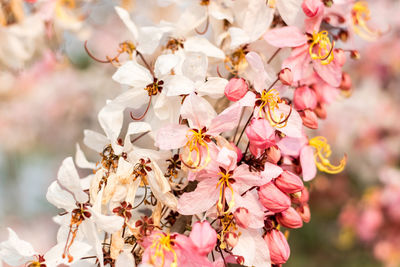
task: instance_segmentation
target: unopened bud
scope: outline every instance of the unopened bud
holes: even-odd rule
[[[275,186],[273,182],[270,182],[266,184],[262,186],[261,186],[258,192],[261,204],[270,211],[276,213],[281,212],[289,208],[291,204],[291,202],[289,196],[284,193]]]
[[[326,109],[324,104],[319,103],[315,109],[314,110],[315,114],[319,117],[318,118],[322,119],[326,119],[327,115]]]
[[[248,209],[243,207],[241,207],[237,209],[236,210],[234,213],[234,217],[237,224],[238,225],[243,228],[247,228],[249,226],[250,222],[250,218]]]
[[[283,171],[279,177],[275,179],[275,185],[281,190],[286,193],[290,194],[298,192],[304,189],[304,185],[300,177],[296,175],[289,171]]]
[[[291,229],[301,228],[303,225],[302,217],[299,214],[294,208],[290,207],[290,208],[283,212],[276,215],[276,220],[277,218],[278,223],[287,228],[293,228]]]
[[[341,89],[345,91],[349,91],[351,89],[352,85],[352,83],[350,75],[347,73],[343,72],[342,75],[342,79],[341,83],[340,88]]]
[[[239,238],[237,234],[232,232],[229,232],[225,234],[225,240],[228,245],[233,248],[237,245]]]
[[[350,54],[352,59],[353,59],[357,60],[361,58],[360,53],[356,50],[352,50]]]
[[[270,257],[273,264],[277,265],[280,264],[284,264],[288,259],[290,255],[290,248],[284,235],[280,231],[276,229],[272,229],[271,231],[267,232],[264,238],[265,241],[267,242],[270,253]]]
[[[279,72],[278,77],[282,84],[285,85],[289,86],[292,85],[293,81],[293,76],[292,71],[288,68],[284,68]]]
[[[271,146],[267,151],[267,161],[272,163],[276,165],[281,158],[281,153],[279,148],[275,145],[276,146]]]
[[[302,119],[303,123],[303,125],[311,129],[318,129],[318,118],[315,112],[311,110],[307,109],[299,113]]]
[[[334,53],[334,57],[337,63],[341,66],[343,66],[345,64],[347,59],[346,56],[345,52],[341,49],[335,49]]]
[[[300,206],[296,208],[297,211],[301,217],[304,222],[306,223],[310,222],[311,216],[310,210],[308,204],[306,204],[301,206]]]
[[[235,102],[243,98],[247,92],[248,90],[248,86],[245,80],[241,78],[231,78],[225,88],[225,92],[224,90],[225,95],[230,101],[234,101]]]

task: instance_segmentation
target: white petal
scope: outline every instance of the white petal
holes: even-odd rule
[[[139,31],[140,33],[139,43],[137,47],[137,51],[141,52],[143,54],[147,54],[145,55],[151,54],[156,50],[164,33],[163,28],[150,26],[146,26],[148,27],[141,27]]]
[[[64,209],[69,212],[73,210],[76,206],[75,202],[76,202],[72,194],[71,194],[67,191],[61,188],[57,181],[54,181],[49,187],[46,194],[46,199],[52,204],[58,208],[63,209]]]
[[[200,86],[197,91],[201,97],[202,96],[206,95],[214,98],[219,98],[223,96],[225,88],[228,83],[227,79],[216,77],[209,77],[207,81]]]
[[[185,94],[189,94],[194,91],[195,87],[193,81],[192,81],[188,78],[182,75],[171,75],[173,76],[168,76],[164,81],[164,87],[167,91],[167,96],[176,96]]]
[[[287,25],[291,26],[292,25],[297,25],[303,21],[304,17],[301,7],[303,0],[276,0],[276,5],[280,15]]]
[[[192,52],[199,52],[203,53],[209,57],[213,57],[223,59],[225,58],[225,55],[223,51],[215,46],[206,39],[205,38],[197,37],[190,37],[185,41],[184,46],[185,51]]]
[[[84,130],[84,139],[83,141],[86,146],[94,150],[99,153],[102,152],[107,145],[111,143],[110,142],[107,137],[99,133],[95,132],[91,130]]]
[[[136,134],[148,132],[152,131],[151,130],[151,125],[145,122],[132,122],[128,125],[128,129],[125,137],[124,144],[124,151],[130,151],[132,148],[133,147],[131,141],[131,135]]]
[[[115,267],[127,267],[127,266],[131,267],[135,267],[135,261],[131,252],[129,251],[125,251],[121,253],[116,260],[115,265]]]
[[[230,48],[232,49],[238,47],[243,44],[249,43],[250,41],[250,39],[248,35],[243,29],[236,27],[230,27],[228,31],[230,35],[231,39]]]
[[[112,234],[121,229],[124,223],[124,219],[121,216],[113,215],[110,216],[104,215],[89,207],[88,209],[90,210],[93,218],[91,218],[95,223],[97,227],[106,232]]]
[[[7,241],[0,243],[0,259],[6,262],[7,264],[15,266],[24,264],[32,258],[36,254],[37,254],[30,243],[20,239],[17,235],[11,228],[7,228],[9,233],[9,237]]]
[[[177,55],[171,54],[168,54],[164,55],[160,55],[157,59],[155,63],[155,68],[154,66],[156,76],[159,77],[160,77],[169,73],[179,62],[179,58]]]
[[[225,19],[231,23],[233,23],[233,15],[231,9],[227,8],[223,8],[223,6],[222,5],[217,3],[214,1],[210,1],[208,8],[209,8],[209,14],[213,17],[218,20],[223,20]]]
[[[120,7],[115,7],[115,9],[118,15],[123,22],[133,35],[134,39],[134,40],[138,40],[138,31],[136,26],[131,19],[129,13],[124,9]]]
[[[73,193],[77,201],[81,203],[84,203],[88,201],[88,195],[82,191],[80,180],[80,178],[74,165],[72,157],[67,157],[63,162],[58,172],[57,177],[58,180],[60,184],[61,185],[68,190]]]
[[[134,61],[129,61],[119,67],[112,77],[113,80],[124,85],[128,85],[133,87],[144,88],[149,84],[153,82],[153,78],[149,70],[141,65]]]
[[[241,232],[237,245],[233,248],[232,252],[236,255],[243,256],[245,261],[244,265],[248,266],[261,267],[266,267],[271,266],[268,247],[266,243],[262,237],[260,232],[256,230],[246,229],[239,228],[239,232]]]
[[[98,115],[98,119],[101,126],[106,134],[107,137],[111,142],[115,154],[120,154],[122,151],[122,147],[117,144],[117,142],[123,123],[123,112],[126,107],[115,105],[111,102],[101,109]]]
[[[185,75],[185,76],[193,81],[199,81],[204,82],[207,72],[208,64],[208,60],[206,55],[202,53],[198,53],[188,52],[189,53],[185,53],[185,58],[181,66],[183,75]]]
[[[86,169],[95,169],[96,165],[95,163],[92,163],[88,161],[85,155],[81,149],[79,144],[77,142],[76,147],[75,161],[78,167]]]
[[[64,254],[65,243],[60,243],[53,247],[44,255],[46,266],[57,266],[61,264],[70,265],[71,265],[75,263],[85,256],[90,256],[86,254],[91,250],[91,246],[83,242],[78,241],[74,241],[71,246],[69,250],[70,255],[74,258],[71,262],[68,262],[68,257],[62,258],[63,252]]]
[[[87,239],[89,244],[95,249],[97,257],[99,261],[100,265],[100,267],[104,267],[102,244],[95,227],[93,220],[85,220],[81,225],[82,231]]]

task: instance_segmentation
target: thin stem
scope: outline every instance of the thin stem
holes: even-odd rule
[[[275,57],[281,50],[281,48],[278,48],[270,58],[267,62],[267,64],[270,64]]]
[[[241,139],[244,133],[246,128],[250,122],[253,116],[254,109],[253,111],[249,117],[244,127],[243,128],[243,129],[239,137],[239,138],[236,143],[236,146],[238,146]]]
[[[146,131],[148,132],[145,132],[140,135],[132,140],[131,141],[132,145],[134,143],[141,138],[149,133],[151,131]]]
[[[238,132],[239,127],[243,117],[244,113],[244,111],[242,111],[241,114],[238,124],[236,128],[235,133],[234,133],[232,142],[235,143],[236,136]]]
[[[155,77],[155,75],[153,70],[145,59],[143,55],[138,51],[136,50],[137,55],[139,55],[139,56],[143,62],[145,64],[147,68],[150,72],[154,79]]]

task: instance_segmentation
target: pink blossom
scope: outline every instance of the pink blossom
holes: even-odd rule
[[[285,85],[289,86],[292,85],[293,81],[293,75],[290,69],[288,68],[284,68],[279,72],[278,77],[282,84]]]
[[[263,151],[269,147],[273,146],[275,143],[275,130],[273,129],[268,121],[262,118],[256,119],[254,117],[245,131],[248,138],[250,142],[250,150],[253,155],[259,156]]]

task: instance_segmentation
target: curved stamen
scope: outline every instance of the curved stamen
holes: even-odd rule
[[[347,155],[344,155],[339,164],[335,166],[331,164],[328,158],[329,158],[331,154],[331,150],[330,146],[327,142],[326,138],[322,136],[318,136],[313,138],[309,140],[309,145],[315,148],[316,150],[315,155],[314,153],[315,161],[316,165],[319,170],[330,174],[336,174],[341,172],[344,168],[346,164],[347,159]]]
[[[100,63],[110,63],[115,60],[115,59],[116,58],[112,59],[107,56],[107,60],[103,60],[99,59],[92,54],[89,50],[87,46],[87,41],[88,43],[87,39],[84,43],[84,46],[85,50],[89,57],[96,61]]]
[[[200,35],[204,35],[207,31],[209,27],[209,15],[207,15],[206,23],[205,28],[203,31],[198,31],[196,28],[194,29],[196,33]]]
[[[132,112],[130,112],[130,117],[134,120],[142,120],[146,115],[147,114],[152,101],[152,95],[150,95],[149,101],[145,111],[140,117],[134,117]]]

